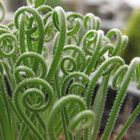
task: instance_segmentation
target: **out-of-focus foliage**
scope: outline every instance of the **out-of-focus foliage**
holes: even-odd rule
[[[132,15],[128,21],[128,25],[127,26],[126,31],[125,31],[129,38],[129,42],[127,47],[128,48],[124,50],[123,56],[127,64],[128,63],[133,59],[131,58],[134,58],[136,56],[140,56],[140,10],[136,10]]]
[[[55,7],[59,5],[60,6],[61,5],[62,7],[62,1],[60,0],[48,0],[47,2],[47,6],[48,5],[52,7]]]

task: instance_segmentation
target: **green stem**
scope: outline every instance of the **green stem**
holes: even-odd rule
[[[131,62],[126,73],[121,85],[118,92],[114,102],[113,105],[112,109],[107,122],[104,132],[101,138],[101,140],[109,140],[113,129],[118,115],[122,104],[125,98],[127,89],[131,80],[137,65],[140,63],[140,59],[138,58],[134,58]]]
[[[96,116],[95,121],[93,125],[93,128],[90,135],[91,140],[96,140],[97,138],[97,137],[99,130],[101,122],[101,121],[103,114],[106,100],[108,85],[110,74],[109,74],[105,76],[102,81],[99,88],[96,96],[95,99],[93,107],[93,111],[95,112]]]
[[[57,69],[59,65],[61,58],[61,57],[63,50],[65,42],[66,34],[66,19],[65,14],[63,9],[59,7],[57,7],[54,12],[54,22],[58,22],[59,25],[60,23],[60,27],[58,27],[59,32],[60,30],[59,37],[59,41],[58,41],[56,50],[54,56],[53,60],[48,73],[47,77],[47,81],[51,82],[51,79],[52,81],[57,71]]]
[[[0,111],[1,109],[0,113],[0,117],[2,130],[3,139],[6,140],[11,140],[12,136],[11,125],[10,114],[9,110],[10,112],[10,108],[7,101],[9,100],[7,100],[7,96],[6,94],[8,93],[6,93],[3,81],[4,81],[3,77],[0,73]]]
[[[122,140],[123,137],[128,130],[129,128],[132,124],[132,122],[133,124],[135,120],[140,113],[140,102],[135,109],[129,117],[125,123],[122,127],[118,134],[117,135],[115,139],[116,140]]]

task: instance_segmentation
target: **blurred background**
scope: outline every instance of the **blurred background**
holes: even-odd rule
[[[50,5],[54,7],[60,5],[67,11],[76,11],[81,13],[84,14],[88,12],[94,13],[95,15],[100,17],[102,21],[102,29],[106,32],[111,29],[114,28],[118,28],[122,30],[125,35],[126,33],[129,37],[129,43],[127,47],[121,56],[125,59],[126,63],[130,63],[131,59],[136,56],[140,56],[140,33],[139,35],[140,27],[140,0],[48,0],[48,5]],[[17,8],[21,6],[26,5],[26,0],[4,0],[8,12],[6,16],[6,21],[12,19],[14,12]]]

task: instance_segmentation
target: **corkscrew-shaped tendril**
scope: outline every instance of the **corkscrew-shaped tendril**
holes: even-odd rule
[[[71,20],[70,21],[74,19],[78,19],[76,18],[83,20],[83,16],[81,14],[73,12],[69,12],[68,14],[67,12],[67,20]]]
[[[52,12],[53,10],[50,6],[46,5],[41,5],[41,6],[37,8],[38,12],[44,13],[45,12]],[[46,14],[45,13],[45,15],[46,15]]]
[[[119,67],[115,73],[114,74],[112,78],[112,87],[116,90],[118,90],[120,87],[124,77],[128,69],[128,65],[124,65],[120,67]]]
[[[84,35],[83,40],[83,48],[86,54],[91,55],[93,54],[93,48],[90,48],[91,45],[95,46],[94,45],[94,44],[97,38],[97,31],[95,30],[91,30],[89,31]]]
[[[96,35],[96,39],[94,48],[93,49],[92,55],[85,70],[85,73],[88,75],[91,73],[95,66],[97,62],[98,57],[100,52],[100,50],[102,46],[103,36],[103,32],[99,30]],[[93,38],[92,40],[94,40]]]
[[[89,13],[85,15],[83,20],[85,29],[92,30],[99,30],[100,26],[101,26],[101,22],[99,18],[94,16],[92,13]]]
[[[100,127],[102,117],[104,108],[105,105],[107,92],[108,84],[112,70],[115,70],[116,68],[116,63],[115,63],[111,65],[102,73],[103,78],[101,83],[94,100],[93,106],[93,110],[98,117],[95,119],[95,123],[94,126],[91,131],[90,139],[95,140],[97,139],[98,132]],[[122,48],[124,48],[126,44],[127,40],[124,40],[119,30],[111,30],[110,33],[111,35],[111,32],[113,37],[113,34],[117,36],[117,40],[116,38],[117,43],[116,44],[118,45],[114,45],[111,41],[110,43],[110,38],[109,38],[105,36],[103,39],[103,43],[104,47],[100,50],[100,55],[99,53],[98,59],[105,59],[105,60],[108,59],[108,56],[114,56],[118,54]],[[99,68],[101,64],[102,63],[104,62],[99,63],[98,61]],[[115,55],[114,53],[115,51]],[[114,72],[115,74],[115,71]]]
[[[132,77],[134,74],[137,67],[140,63],[140,58],[136,57],[138,58],[135,58],[133,59],[128,67],[128,69],[125,75],[124,76],[123,80],[119,88],[117,95],[113,104],[113,106],[107,122],[107,124],[105,128],[104,132],[102,136],[102,140],[108,140],[110,137],[112,131],[114,127],[114,125],[116,121],[116,119],[119,113],[121,105],[122,105],[122,101],[123,102],[126,95],[126,92],[130,82],[131,82],[132,78]]]
[[[26,123],[28,126],[33,132],[36,137],[40,140],[44,140],[44,139],[41,134],[36,128],[35,126],[28,117],[25,113],[25,109],[22,107],[28,107],[26,108],[32,111],[38,112],[43,111],[47,109],[47,107],[51,105],[53,101],[53,90],[51,86],[45,81],[41,79],[37,78],[29,78],[31,79],[27,79],[19,83],[16,88],[14,94],[14,102],[16,109],[17,109],[20,116]],[[29,96],[29,94],[35,94],[39,95],[39,97],[37,96],[39,100],[37,100],[37,104],[36,102],[34,106],[33,104],[30,105],[29,99],[32,99],[30,98],[25,98]],[[46,96],[44,94],[47,92],[48,97],[46,102],[46,99],[45,101]],[[42,87],[42,91],[38,89],[37,88]],[[27,89],[26,88],[27,86],[31,88]],[[25,89],[25,93],[24,91]]]
[[[14,74],[16,79],[24,80],[22,79],[24,79],[23,76],[27,76],[27,77],[24,78],[27,78],[35,76],[36,75],[38,77],[43,78],[45,79],[47,72],[47,66],[42,56],[36,53],[32,52],[27,52],[25,53],[24,53],[20,56],[18,58],[15,64],[15,69]],[[41,67],[42,68],[38,69],[39,71],[37,71],[37,74],[36,71],[33,69],[32,60],[33,62],[35,61],[39,63],[40,65],[41,63]],[[29,65],[25,66],[27,65],[23,66],[20,66],[23,62],[28,61],[29,58],[31,61],[29,61]],[[20,75],[20,72],[25,72],[27,75]],[[30,76],[28,77],[28,74]],[[40,75],[39,73],[40,72]]]
[[[49,115],[48,124],[48,129],[49,139],[51,140],[53,140],[51,139],[56,140],[56,138],[54,128],[55,118],[57,113],[60,112],[61,112],[61,111],[65,105],[72,104],[78,104],[79,108],[80,111],[84,111],[86,108],[85,101],[84,103],[83,99],[78,96],[74,95],[68,95],[66,96],[65,96],[58,100],[54,105]],[[74,122],[75,120],[75,123],[79,122],[79,120],[77,120],[77,116],[73,121],[71,125],[71,128],[73,128],[73,125],[72,125]],[[81,119],[81,114],[79,118],[78,116],[78,119]]]
[[[75,41],[76,44],[75,45],[78,45],[79,47],[80,43],[81,38],[82,40],[83,32],[83,16],[80,14],[74,12],[70,12],[66,14],[67,18],[67,31],[68,29],[67,33],[68,37],[67,36],[68,44],[72,44],[70,43],[73,42],[73,45]]]
[[[82,25],[81,20],[82,19],[76,18],[72,19],[74,20],[68,22],[67,20],[67,25],[70,30],[68,31],[67,32],[68,37],[69,36],[73,36],[77,33],[78,33],[81,27],[81,23]],[[67,17],[67,19],[70,19],[70,17]],[[72,26],[73,24],[73,28]],[[69,24],[71,25],[68,25]]]
[[[39,31],[38,36],[39,36],[37,49],[36,52],[40,54],[42,53],[42,51],[44,43],[44,27],[43,20],[39,13],[36,9],[26,6],[27,7],[23,7],[19,8],[15,14],[14,23],[15,23],[15,27],[18,29],[19,29],[19,25],[20,27],[21,28],[20,31],[21,29],[20,36],[20,40],[22,41],[20,46],[21,48],[20,48],[22,53],[25,52],[25,48],[23,48],[21,47],[25,47],[25,45],[23,45],[25,40],[23,40],[23,36],[25,35],[24,30],[25,30],[24,28],[26,27],[22,26],[21,27],[19,24],[21,19],[20,20],[20,15],[25,13],[26,12],[33,15],[33,16],[36,20],[38,29]],[[22,17],[23,19],[23,16]]]
[[[7,33],[11,33],[10,29],[5,25],[0,24],[0,34]]]
[[[4,34],[0,35],[0,47],[1,45],[0,52],[0,57],[8,58],[14,55],[15,52],[17,48],[17,41],[16,37],[12,34],[8,33],[2,33]]]
[[[35,73],[32,71],[33,70],[26,66],[19,66],[15,68],[14,72],[15,80],[16,80],[16,82],[18,82],[18,80],[21,80],[21,81],[24,80],[25,78],[24,78],[25,76],[28,77],[28,78],[35,77]],[[26,73],[26,75],[22,75],[22,73],[20,74],[20,72],[25,72]],[[24,76],[24,77],[23,77]]]
[[[113,45],[114,43],[114,51],[112,52],[112,56],[115,56],[116,55],[125,48],[128,42],[128,37],[126,35],[122,35],[121,31],[118,29],[115,28],[111,30],[106,34],[108,35],[106,35],[109,40],[112,41]]]
[[[62,57],[61,64],[61,69],[63,73],[67,75],[69,72],[78,71],[83,71],[85,69],[86,65],[86,57],[84,53],[79,47],[72,45],[67,45],[66,47],[65,45],[63,52],[72,51],[75,53],[75,58],[71,57],[73,56],[68,56],[68,55],[63,58]],[[67,62],[66,64],[64,63]],[[79,64],[80,61],[80,66]],[[79,62],[76,62],[77,61]]]
[[[92,93],[92,92],[95,87],[97,81],[100,76],[102,76],[102,75],[106,68],[114,64],[120,65],[124,64],[124,62],[120,57],[116,56],[109,58],[99,66],[99,67],[94,73],[92,79],[91,79],[87,88],[86,97],[86,102],[89,109],[91,107]]]
[[[53,24],[52,17],[53,10],[50,6],[46,5],[41,5],[41,6],[37,8],[38,12],[41,14],[42,14],[43,21],[45,26],[44,30],[45,32],[45,42],[47,42],[53,39],[53,38],[55,34],[55,29]]]
[[[73,79],[77,80],[77,78],[79,78],[81,82],[77,81],[79,82],[74,81],[76,82],[71,83],[70,89],[68,90],[72,91],[72,88],[75,88],[76,85],[76,89],[80,88],[84,90],[85,90],[85,85],[82,84],[82,81],[86,81],[86,84],[88,84],[89,80],[88,76],[81,72],[74,72],[72,73],[65,77],[65,78],[62,83],[62,85],[61,92],[63,97],[66,93],[67,87],[69,84],[70,80],[75,80]],[[71,94],[71,92],[69,93]],[[76,94],[78,94],[77,92]]]
[[[72,120],[69,125],[70,132],[71,131],[75,130],[73,129],[76,128],[74,129],[79,130],[79,128],[82,129],[90,128],[94,123],[95,113],[94,115],[93,111],[89,110],[84,110],[86,111],[83,111],[77,114]],[[84,121],[86,121],[86,123],[81,126],[81,122]]]
[[[65,43],[66,35],[66,17],[64,11],[61,7],[56,7],[53,12],[53,16],[52,14],[54,24],[56,28],[59,33],[59,37],[55,53],[53,59],[53,61],[50,68],[47,76],[47,80],[50,81],[53,79],[59,65],[61,56],[62,54]]]
[[[103,46],[100,51],[99,58],[103,56],[105,56],[103,55],[107,53],[108,56],[111,56],[112,53],[114,49],[115,49],[113,44],[111,44],[110,40],[105,36],[104,35],[103,42]]]

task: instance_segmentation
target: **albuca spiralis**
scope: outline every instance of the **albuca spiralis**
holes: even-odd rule
[[[120,30],[116,29],[112,29],[105,34],[100,28],[101,26],[101,22],[99,18],[90,13],[83,15],[72,12],[65,12],[62,7],[55,7],[54,9],[47,5],[47,1],[43,0],[27,0],[27,6],[22,7],[17,10],[12,21],[6,25],[0,24],[0,140],[29,140],[33,139],[38,140],[58,140],[63,136],[65,140],[97,140],[99,131],[103,117],[110,78],[112,83],[112,87],[118,91],[103,133],[100,139],[103,140],[110,140],[111,135],[115,125],[121,107],[126,95],[130,82],[135,80],[139,86],[140,68],[140,58],[135,58],[131,61],[130,65],[126,65],[122,58],[118,54],[126,47],[128,40],[127,36],[122,34]],[[126,132],[139,114],[140,112],[140,104],[139,104],[124,124],[116,136],[115,140],[121,140]],[[6,9],[2,0],[0,2],[1,14],[0,21],[4,19]],[[102,81],[97,92],[94,91],[99,79]]]

